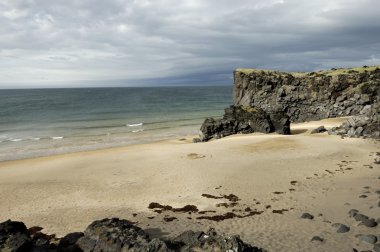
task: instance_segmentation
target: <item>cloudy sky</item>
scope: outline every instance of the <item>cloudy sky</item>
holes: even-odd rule
[[[18,87],[101,86],[164,84],[228,84],[232,82],[232,72],[235,68],[248,67],[298,71],[316,70],[342,66],[380,65],[380,0],[216,0],[0,0],[0,88]]]

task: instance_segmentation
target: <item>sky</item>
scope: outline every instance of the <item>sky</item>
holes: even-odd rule
[[[380,64],[380,0],[374,0],[170,0],[0,0],[0,88],[37,87],[125,86],[164,85],[191,85],[232,84],[232,73],[235,68],[258,68],[291,71],[313,71],[335,67],[344,67]]]

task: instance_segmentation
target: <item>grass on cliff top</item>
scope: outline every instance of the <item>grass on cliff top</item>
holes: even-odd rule
[[[346,68],[340,68],[332,70],[321,70],[316,73],[321,74],[329,76],[335,76],[345,74],[357,73],[361,73],[367,71],[373,71],[377,68],[380,68],[380,66],[370,66],[366,67]],[[241,68],[239,68],[234,71],[239,72],[246,74],[247,75],[248,75],[252,73],[262,73],[260,72],[268,73],[287,74],[291,74],[294,76],[300,77],[305,76],[310,74],[310,72],[286,72],[273,70],[255,69]]]

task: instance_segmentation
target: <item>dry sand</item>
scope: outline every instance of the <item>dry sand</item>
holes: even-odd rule
[[[371,229],[360,225],[346,214],[353,207],[372,217],[379,218],[378,195],[374,192],[380,189],[379,171],[380,165],[374,164],[372,154],[380,149],[379,142],[371,140],[342,138],[325,134],[310,134],[310,129],[323,125],[329,127],[340,124],[341,118],[320,121],[293,125],[292,130],[295,134],[290,136],[268,134],[237,135],[206,143],[191,144],[190,138],[117,148],[0,163],[0,222],[9,219],[24,221],[28,226],[41,225],[46,233],[55,233],[59,236],[75,231],[83,231],[93,220],[108,217],[117,217],[135,221],[155,237],[175,235],[188,229],[205,231],[212,227],[224,234],[239,234],[243,240],[271,251],[352,251],[353,246],[361,250],[370,249],[370,245],[355,238],[357,234],[380,234],[380,226]],[[165,212],[158,214],[147,208],[151,201],[180,208],[188,204],[197,206],[199,210],[212,210],[216,213],[196,214]],[[234,218],[218,222],[196,218],[202,216],[212,216],[234,211],[239,216],[247,215],[246,207],[264,213],[243,218]],[[216,196],[233,194],[241,198],[234,207],[215,207],[220,203],[232,203],[228,200],[202,197],[202,193]],[[336,222],[343,223],[352,228],[348,233],[338,234],[332,224]],[[299,218],[304,211],[315,215],[314,221]],[[316,234],[326,240],[322,243],[309,241]],[[178,218],[170,222],[162,220],[166,216]],[[358,198],[364,191],[368,198]],[[273,212],[273,210],[285,210],[282,214]]]

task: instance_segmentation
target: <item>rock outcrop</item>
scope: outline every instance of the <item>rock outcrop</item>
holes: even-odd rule
[[[207,118],[202,125],[200,129],[200,141],[207,141],[214,137],[216,139],[238,133],[254,133],[252,132],[270,133],[275,131],[281,134],[290,134],[290,122],[289,117],[285,114],[275,113],[269,114],[260,108],[236,106],[231,106],[225,109],[225,113],[222,119]]]
[[[290,134],[290,122],[300,122],[323,119],[332,117],[355,116],[340,127],[331,130],[328,134],[335,134],[359,137],[364,136],[380,138],[379,125],[380,80],[380,67],[361,67],[363,68],[339,69],[307,73],[296,73],[251,69],[237,69],[234,73],[234,105],[226,109],[224,117],[220,119],[207,118],[201,127],[199,141],[207,141],[212,138],[218,138],[238,133],[245,133],[258,132],[269,133],[275,131],[282,134]]]
[[[137,252],[168,252],[181,251],[185,252],[196,251],[225,251],[248,252],[263,252],[264,250],[245,243],[237,236],[227,236],[219,235],[215,230],[211,229],[207,233],[201,232],[187,231],[172,239],[150,239],[144,230],[136,226],[131,222],[116,218],[93,221],[84,232],[71,233],[62,238],[58,239],[53,235],[42,234],[40,226],[27,229],[24,223],[9,220],[0,224],[0,251],[15,251],[25,252],[29,251],[38,252],[58,251],[67,252],[79,252],[83,251],[104,252],[130,251]]]
[[[380,138],[380,102],[371,105],[367,105],[360,111],[359,115],[351,117],[345,122],[341,126],[332,128],[328,133],[338,135],[352,137],[368,137],[377,139]]]
[[[237,69],[234,73],[234,85],[233,98],[235,106],[248,106],[259,107],[268,113],[281,111],[289,115],[292,122],[300,122],[335,117],[358,115],[366,105],[374,104],[380,101],[380,67],[361,67],[363,68],[339,69],[307,73],[296,73],[249,69]]]

